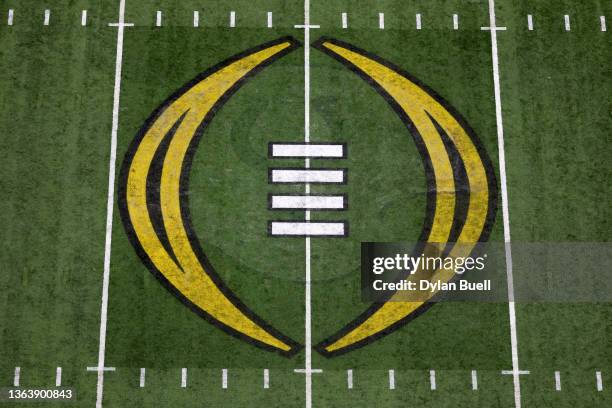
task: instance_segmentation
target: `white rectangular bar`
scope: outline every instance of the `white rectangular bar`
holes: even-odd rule
[[[436,390],[436,375],[435,370],[430,370],[430,389],[432,390]]]
[[[416,28],[417,30],[421,30],[422,27],[421,22],[421,15],[422,14],[418,13],[416,15]]]
[[[306,374],[308,373],[313,374],[317,373],[321,373],[324,371],[321,369],[310,369],[304,368],[306,369],[294,369],[293,371],[296,373]]]
[[[349,389],[353,389],[353,371],[354,370],[350,369],[348,370],[347,371],[347,388]]]
[[[345,196],[341,195],[318,196],[316,195],[270,195],[269,205],[270,209],[312,209],[316,210],[335,209],[341,210],[346,208]]]
[[[230,27],[235,27],[236,20],[236,16],[235,11],[231,11],[230,14]]]
[[[145,382],[146,370],[145,368],[141,368],[140,371],[139,386],[140,388],[144,388],[145,386]]]
[[[527,370],[520,370],[516,371],[512,370],[502,370],[501,373],[503,375],[529,375],[531,371]]]
[[[310,169],[271,169],[270,180],[273,183],[345,183],[345,170],[334,170],[320,169],[316,170]]]
[[[345,158],[345,145],[341,144],[305,144],[298,143],[294,144],[270,143],[269,148],[271,157],[280,158],[300,158],[304,157],[319,158]]]
[[[476,370],[472,370],[471,373],[472,385],[472,389],[473,391],[477,391],[478,389],[478,383],[477,372]]]
[[[599,392],[603,391],[603,385],[602,376],[600,371],[597,371],[596,374],[596,381],[597,391]]]
[[[181,386],[182,388],[186,388],[187,384],[187,368],[182,368],[181,371]]]
[[[263,376],[263,388],[265,389],[269,389],[269,369],[264,369]]]
[[[555,387],[556,391],[561,391],[561,380],[560,373],[559,371],[555,371]]]
[[[81,23],[82,26],[86,26],[87,24],[87,10],[82,10]]]
[[[273,26],[273,12],[269,11],[268,13],[267,11],[267,28],[272,28]]]
[[[453,28],[454,30],[458,30],[459,28],[459,18],[458,14],[453,14]]]
[[[50,10],[48,9],[47,8],[44,12],[44,20],[43,24],[46,26],[48,26],[50,21]]]
[[[88,371],[105,372],[107,371],[112,372],[110,371],[114,371],[117,369],[114,367],[102,367],[102,368],[95,366],[97,367],[93,367],[86,367],[87,372]]]
[[[347,13],[345,12],[344,11],[341,15],[342,24],[342,28],[344,29],[348,28],[348,22]]]
[[[346,228],[344,222],[303,222],[281,221],[271,221],[269,224],[270,229],[269,229],[271,236],[297,236],[301,237],[306,236],[318,236],[323,237],[325,236],[336,237],[346,236]]]
[[[379,29],[384,29],[384,13],[379,13]]]
[[[228,385],[228,370],[226,369],[222,369],[222,387],[223,389],[227,389]]]
[[[13,24],[14,11],[13,9],[9,9],[8,12],[8,18],[7,22],[9,26],[12,26]]]
[[[158,10],[156,13],[156,27],[160,27],[162,24],[162,12]]]
[[[388,371],[389,385],[389,389],[394,390],[395,388],[395,379],[394,370],[390,370]]]
[[[600,16],[600,21],[601,31],[603,32],[607,31],[606,23],[606,19],[605,16]]]
[[[529,31],[533,31],[534,26],[533,25],[533,17],[530,13],[527,17],[528,25],[528,29]]]
[[[56,387],[60,387],[62,382],[62,369],[61,367],[57,367],[56,370],[56,374],[55,385]]]
[[[570,31],[571,29],[570,20],[570,16],[568,15],[564,15],[565,32],[566,31]]]
[[[484,31],[506,31],[507,29],[507,27],[503,27],[495,26],[492,27],[487,26],[479,28]]]
[[[193,14],[193,27],[199,27],[199,11],[194,11]]]
[[[20,378],[21,368],[19,367],[15,367],[14,372],[14,379],[13,386],[15,387],[19,387],[20,385]]]

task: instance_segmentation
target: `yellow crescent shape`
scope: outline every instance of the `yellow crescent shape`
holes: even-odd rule
[[[429,225],[425,228],[426,242],[435,245],[449,243],[447,249],[449,257],[468,256],[479,241],[486,240],[495,212],[496,194],[496,183],[494,173],[485,152],[477,145],[477,139],[458,114],[450,112],[451,108],[439,97],[416,80],[389,63],[345,43],[336,40],[321,38],[313,46],[336,59],[363,78],[383,95],[413,132],[421,145],[432,179],[434,210],[430,216]],[[428,302],[435,294],[430,294],[421,301],[402,301],[401,292],[396,292],[387,302],[373,305],[361,315],[338,332],[315,347],[325,356],[339,355],[369,343],[389,333],[423,312],[432,303]],[[466,214],[458,221],[456,211],[459,190],[455,174],[456,166],[450,158],[448,143],[463,165],[469,188],[469,200]],[[455,275],[452,270],[437,270],[434,279],[445,282],[450,281]],[[451,238],[453,225],[458,222],[461,229]],[[412,277],[426,276],[427,271],[420,271]],[[456,244],[449,244],[453,237]]]
[[[190,226],[186,195],[190,162],[199,138],[218,109],[246,80],[267,65],[296,48],[299,44],[292,38],[286,37],[260,46],[235,56],[202,74],[162,104],[147,122],[127,153],[122,170],[119,202],[123,220],[131,240],[137,251],[149,268],[167,288],[198,314],[234,336],[261,347],[289,356],[299,351],[300,345],[278,332],[242,304],[223,284],[206,258]]]

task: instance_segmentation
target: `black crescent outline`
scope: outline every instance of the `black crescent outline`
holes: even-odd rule
[[[444,99],[433,90],[419,80],[396,65],[376,55],[345,42],[324,36],[312,43],[312,47],[335,59],[370,85],[384,98],[411,133],[424,164],[428,189],[426,215],[423,227],[419,241],[425,241],[431,229],[435,207],[435,182],[430,159],[418,131],[407,115],[390,95],[368,75],[353,64],[322,45],[325,41],[343,47],[373,60],[383,65],[408,79],[418,85],[453,115],[466,132],[474,144],[484,166],[489,190],[488,210],[483,229],[478,242],[487,242],[496,216],[498,195],[497,179],[490,159],[484,147],[474,131],[463,117]],[[330,352],[324,349],[347,334],[365,321],[383,306],[385,302],[378,302],[371,305],[357,317],[331,336],[317,344],[314,348],[317,352],[326,357],[335,357],[363,347],[379,339],[388,335],[421,315],[436,303],[434,298],[420,306],[407,316],[384,329],[349,346]],[[420,243],[414,251],[418,253],[425,243]],[[433,199],[431,189],[433,186]]]
[[[198,144],[206,128],[218,111],[236,91],[250,79],[266,67],[301,46],[301,43],[291,36],[286,36],[262,44],[239,53],[209,68],[187,83],[165,100],[148,118],[140,129],[127,150],[119,175],[118,204],[123,225],[130,241],[141,260],[166,289],[191,310],[199,316],[231,336],[265,350],[275,352],[285,357],[293,357],[302,349],[302,345],[281,333],[253,312],[236,297],[222,281],[208,260],[200,245],[192,226],[189,210],[187,189],[189,182],[189,175],[194,154]],[[222,292],[239,310],[269,333],[286,343],[291,347],[288,352],[261,342],[234,329],[222,323],[195,305],[171,284],[155,266],[142,248],[131,223],[127,206],[127,182],[132,159],[146,132],[165,110],[170,105],[189,89],[202,80],[226,66],[249,55],[284,42],[288,42],[289,46],[258,65],[241,78],[225,92],[213,106],[197,129],[183,161],[180,178],[181,210],[184,226],[193,249],[208,275]]]

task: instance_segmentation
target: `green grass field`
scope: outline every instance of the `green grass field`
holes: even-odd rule
[[[3,0],[0,4],[0,153],[3,157],[0,214],[4,230],[0,255],[0,389],[56,389],[56,367],[62,367],[61,387],[71,387],[78,397],[68,406],[141,407],[304,407],[308,402],[305,374],[293,371],[307,366],[305,350],[290,358],[261,349],[226,334],[180,303],[146,268],[128,239],[114,193],[112,220],[106,219],[118,38],[119,1],[62,0],[53,2]],[[130,145],[150,114],[168,97],[205,70],[234,55],[283,36],[292,36],[303,45],[251,77],[216,113],[193,156],[188,195],[193,228],[221,279],[248,307],[289,337],[305,345],[305,239],[269,237],[266,224],[272,219],[301,220],[304,211],[270,211],[267,206],[268,193],[301,193],[305,186],[268,184],[268,167],[303,167],[303,159],[268,159],[268,142],[304,141],[305,65],[310,69],[310,140],[348,144],[346,160],[312,160],[312,167],[347,167],[348,184],[331,186],[312,185],[311,193],[347,193],[350,207],[344,212],[312,211],[312,220],[348,220],[351,234],[345,238],[311,238],[312,345],[332,335],[369,306],[360,298],[360,242],[417,242],[427,205],[426,177],[419,151],[399,117],[371,86],[333,59],[311,46],[309,61],[304,56],[304,17],[303,1],[126,0],[123,42],[121,67],[114,191],[118,190],[120,169]],[[516,407],[517,396],[523,407],[607,407],[612,405],[612,303],[608,302],[516,302],[516,328],[510,323],[508,302],[441,302],[399,330],[367,346],[330,359],[312,351],[312,368],[324,371],[312,374],[311,407]],[[496,0],[497,37],[509,222],[512,243],[609,243],[612,237],[612,161],[612,41],[599,16],[612,23],[612,3],[603,1]],[[436,91],[466,119],[490,156],[501,192],[498,132],[490,29],[489,3],[485,0],[310,1],[310,42],[324,36],[340,39],[397,65]],[[95,370],[98,365],[105,252],[110,257],[104,364],[116,370],[104,372],[102,389]],[[518,354],[520,393],[504,370],[513,370],[511,332],[516,329]],[[504,243],[501,195],[489,241]],[[529,282],[529,260],[514,257],[513,271],[516,282]],[[0,400],[0,406],[35,406],[63,404]],[[110,250],[105,251],[105,232],[111,220]],[[353,370],[353,387],[347,387],[347,370]],[[561,391],[555,388],[555,371],[560,371]],[[269,388],[264,388],[263,370],[269,370]],[[146,384],[140,385],[141,368],[146,368]],[[187,368],[186,385],[181,385],[181,369]],[[227,369],[227,388],[222,387],[222,370]],[[478,388],[473,390],[472,371],[477,372]],[[161,27],[156,26],[156,11],[162,11]],[[268,11],[273,13],[273,27],[267,28]],[[394,390],[390,387],[389,370],[394,370]],[[199,10],[199,25],[194,27],[194,10]],[[230,27],[230,12],[235,10],[235,27]],[[379,27],[379,13],[384,13],[384,30]],[[430,370],[435,370],[435,390],[430,381]],[[421,14],[421,28],[417,30],[415,14]],[[342,28],[342,13],[347,13],[347,28]],[[565,29],[564,15],[569,15],[570,31]],[[86,25],[82,25],[82,10],[87,10]],[[43,10],[51,10],[47,26]]]

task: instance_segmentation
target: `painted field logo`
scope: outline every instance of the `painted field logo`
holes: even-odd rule
[[[299,47],[299,42],[286,36],[237,55],[202,73],[169,98],[152,114],[130,146],[122,166],[119,190],[119,203],[123,223],[131,242],[141,259],[166,288],[197,314],[232,335],[260,347],[289,356],[295,355],[301,348],[300,344],[284,335],[250,310],[225,286],[206,256],[206,243],[200,243],[192,227],[187,197],[191,164],[197,145],[217,111],[244,82],[268,65]],[[427,175],[428,191],[428,208],[420,239],[424,243],[454,242],[462,245],[448,245],[447,253],[453,257],[468,256],[475,244],[487,239],[496,211],[496,181],[488,158],[471,129],[448,104],[421,83],[391,64],[343,42],[322,37],[314,47],[339,61],[374,87],[386,100],[404,123],[418,146]],[[388,301],[374,304],[336,333],[318,344],[315,348],[325,356],[338,355],[369,343],[393,331],[420,314],[430,306],[430,302]],[[438,278],[450,280],[453,276],[440,271]]]

